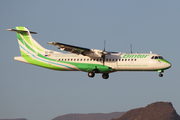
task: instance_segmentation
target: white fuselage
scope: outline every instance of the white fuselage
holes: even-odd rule
[[[155,71],[161,69],[165,69],[171,66],[170,64],[159,59],[152,59],[152,56],[161,56],[157,54],[141,53],[123,53],[119,52],[121,53],[115,53],[106,56],[104,65],[111,67],[116,71]],[[85,56],[81,55],[69,54],[65,54],[59,53],[61,54],[53,54],[48,57],[53,58],[55,58],[57,62],[58,61],[64,61],[76,63],[94,64],[98,64],[102,66],[103,62],[102,58],[92,58]],[[77,67],[73,68],[76,69],[77,69]]]

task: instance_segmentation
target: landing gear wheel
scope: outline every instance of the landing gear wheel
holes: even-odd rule
[[[94,77],[95,75],[95,73],[91,72],[89,72],[88,75],[90,77]]]
[[[108,79],[109,78],[109,74],[108,73],[104,73],[103,75],[102,73],[102,78],[104,79]]]
[[[159,77],[163,77],[163,73],[162,75],[160,72]]]

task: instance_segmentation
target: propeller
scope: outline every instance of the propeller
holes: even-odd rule
[[[105,51],[105,47],[106,41],[104,39],[104,49],[102,53],[102,56],[101,56],[103,59],[103,66],[105,62],[105,56],[107,53]]]

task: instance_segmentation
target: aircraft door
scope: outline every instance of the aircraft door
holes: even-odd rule
[[[117,65],[118,69],[120,67],[122,67],[122,60],[120,54],[117,60]]]

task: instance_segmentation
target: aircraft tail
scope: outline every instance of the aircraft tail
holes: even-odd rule
[[[29,31],[26,27],[18,26],[20,27],[15,27],[15,29],[6,29],[9,31],[14,31],[16,32],[19,45],[21,54],[21,56],[32,55],[37,55],[38,53],[43,54],[45,54],[46,50],[47,52],[48,50],[44,48],[32,38],[31,34],[36,34],[38,33],[34,32]]]

